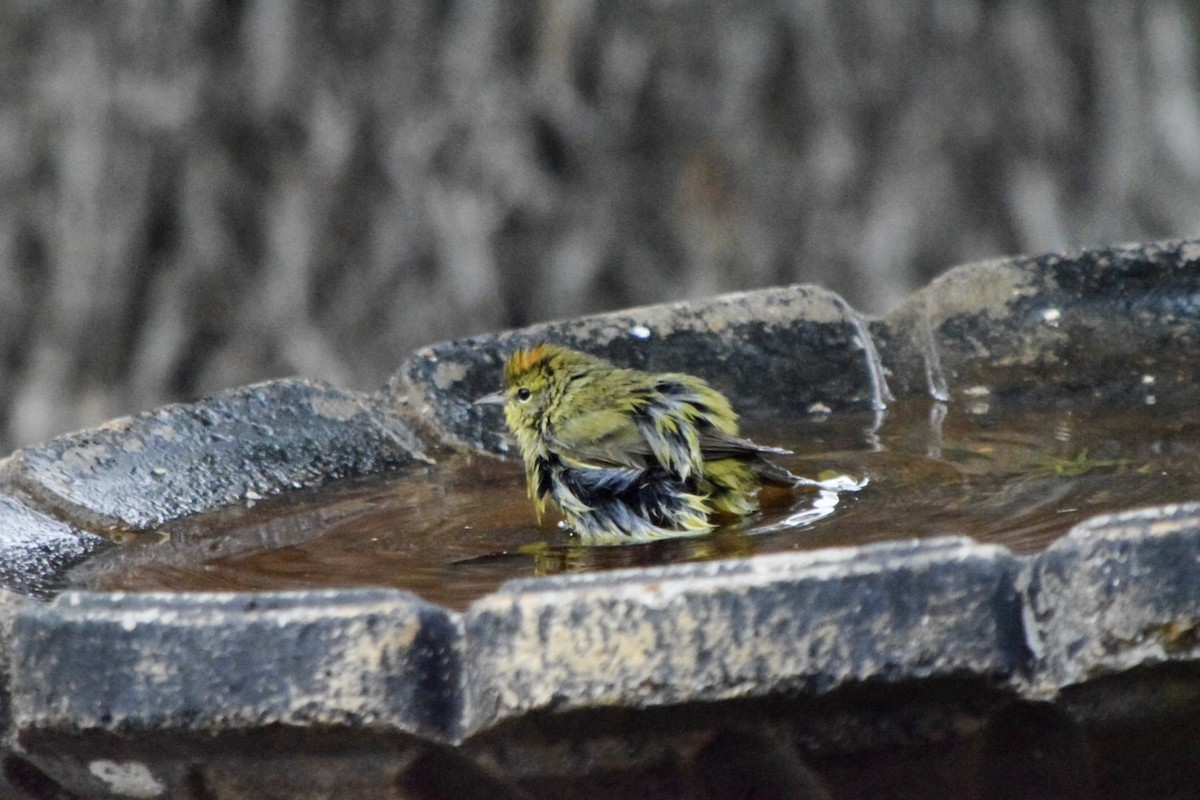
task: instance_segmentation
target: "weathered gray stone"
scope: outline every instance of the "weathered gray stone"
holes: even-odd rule
[[[1140,406],[1166,403],[1176,396],[1193,403],[1200,367],[1200,241],[1171,242],[999,260],[954,268],[908,299],[876,329],[880,354],[889,370],[893,389],[898,393],[914,392],[977,403],[990,395],[1029,404],[1069,401],[1079,403],[1104,402]]]
[[[101,527],[108,524],[143,530],[179,517],[330,480],[393,469],[423,458],[419,442],[401,421],[375,407],[368,398],[309,381],[281,380],[244,387],[188,404],[174,405],[111,422],[100,428],[65,436],[17,452],[14,473],[22,488],[49,506],[71,505],[71,511]]]
[[[1015,562],[1007,550],[956,539],[941,539],[758,557],[754,559],[510,582],[498,592],[475,602],[465,614],[468,732],[534,711],[608,707],[640,708],[787,693],[819,694],[854,682],[913,680],[931,677],[971,676],[1006,681],[1028,666],[1017,596],[1012,584]]]
[[[111,541],[76,528],[40,512],[18,497],[0,494],[0,588],[34,597],[45,598],[64,587],[65,573],[72,567],[98,552],[113,547]]]
[[[434,741],[456,738],[461,718],[460,625],[455,615],[403,592],[383,589],[243,594],[181,594],[65,593],[48,606],[32,604],[19,610],[14,629],[13,666],[13,717],[17,740],[30,749],[44,736],[106,731],[147,737],[181,731],[206,734],[278,726],[327,727],[409,733]]]
[[[1167,663],[1200,661],[1200,503],[1144,509],[1097,517],[1079,525],[1025,565],[1019,580],[1026,597],[1026,624],[1037,659],[1035,689],[1050,695],[1066,686],[1138,667]]]
[[[417,415],[440,436],[496,452],[505,452],[502,417],[496,407],[474,407],[471,401],[500,387],[504,361],[516,349],[547,341],[585,350],[623,365],[653,371],[684,371],[702,376],[733,399],[739,411],[750,414],[793,415],[810,412],[817,404],[825,409],[877,408],[889,395],[866,322],[837,295],[815,287],[796,286],[726,295],[702,302],[657,305],[434,345],[417,351],[393,378],[387,390],[392,397],[410,402]]]
[[[13,647],[13,631],[16,615],[24,605],[33,601],[26,597],[0,588],[0,751],[6,750],[11,743],[7,741],[10,729],[11,713],[11,658]],[[0,791],[4,787],[0,778]]]

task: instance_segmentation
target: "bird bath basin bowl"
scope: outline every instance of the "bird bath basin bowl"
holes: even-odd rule
[[[1196,728],[1200,704],[1200,242],[1173,242],[988,262],[953,269],[882,320],[861,316],[832,293],[801,285],[625,311],[431,346],[413,354],[381,391],[361,394],[302,380],[272,381],[137,415],[18,451],[0,465],[0,720],[6,725],[2,785],[11,797],[742,797],[1183,797],[1198,781]],[[748,525],[697,539],[626,548],[578,548],[554,528],[536,529],[497,414],[470,401],[494,389],[504,355],[543,338],[643,369],[698,373],[732,398],[752,430],[769,431],[797,451],[789,468],[867,473],[872,483],[854,498],[777,497]]]

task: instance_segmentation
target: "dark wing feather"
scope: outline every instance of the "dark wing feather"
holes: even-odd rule
[[[768,460],[765,455],[790,455],[792,451],[781,448],[760,445],[748,439],[730,435],[711,428],[701,432],[700,440],[702,456],[707,460],[734,458],[742,461],[765,482],[781,486],[795,486],[799,479],[788,470]]]
[[[637,423],[631,415],[615,410],[605,409],[575,416],[562,425],[558,432],[548,432],[546,438],[551,449],[570,461],[600,467],[626,467],[641,469],[657,466],[658,462]],[[706,461],[733,458],[744,461],[763,481],[788,486],[795,485],[796,477],[785,469],[767,460],[766,456],[792,454],[789,450],[757,444],[749,439],[727,434],[711,426],[705,426],[699,433],[701,455]]]
[[[732,458],[748,458],[770,454],[781,455],[790,455],[792,451],[780,448],[760,445],[750,440],[743,438],[726,434],[714,428],[706,428],[700,432],[700,445],[702,455],[707,459]]]

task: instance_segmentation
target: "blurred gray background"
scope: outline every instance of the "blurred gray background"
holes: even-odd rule
[[[16,1],[0,6],[0,445],[9,448],[122,414],[268,377],[298,374],[373,389],[418,345],[446,338],[625,306],[791,282],[814,282],[838,291],[860,310],[881,314],[947,266],[991,256],[1200,234],[1200,93],[1197,3],[946,0],[688,0],[352,1],[302,4],[280,0],[75,3]]]

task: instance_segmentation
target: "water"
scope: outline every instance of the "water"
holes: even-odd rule
[[[435,466],[395,476],[356,480],[175,522],[85,562],[71,575],[74,587],[104,590],[259,590],[357,586],[395,586],[458,610],[512,577],[705,560],[919,537],[965,535],[1027,554],[1043,548],[1078,522],[1098,513],[1200,498],[1200,411],[1169,412],[1154,407],[1102,415],[1067,411],[1006,411],[984,397],[965,408],[912,399],[891,405],[885,415],[849,415],[748,429],[755,440],[796,450],[779,462],[798,474],[869,476],[869,485],[856,493],[763,491],[761,514],[702,537],[617,547],[581,547],[549,520],[536,527],[519,465],[482,456],[448,455]]]

